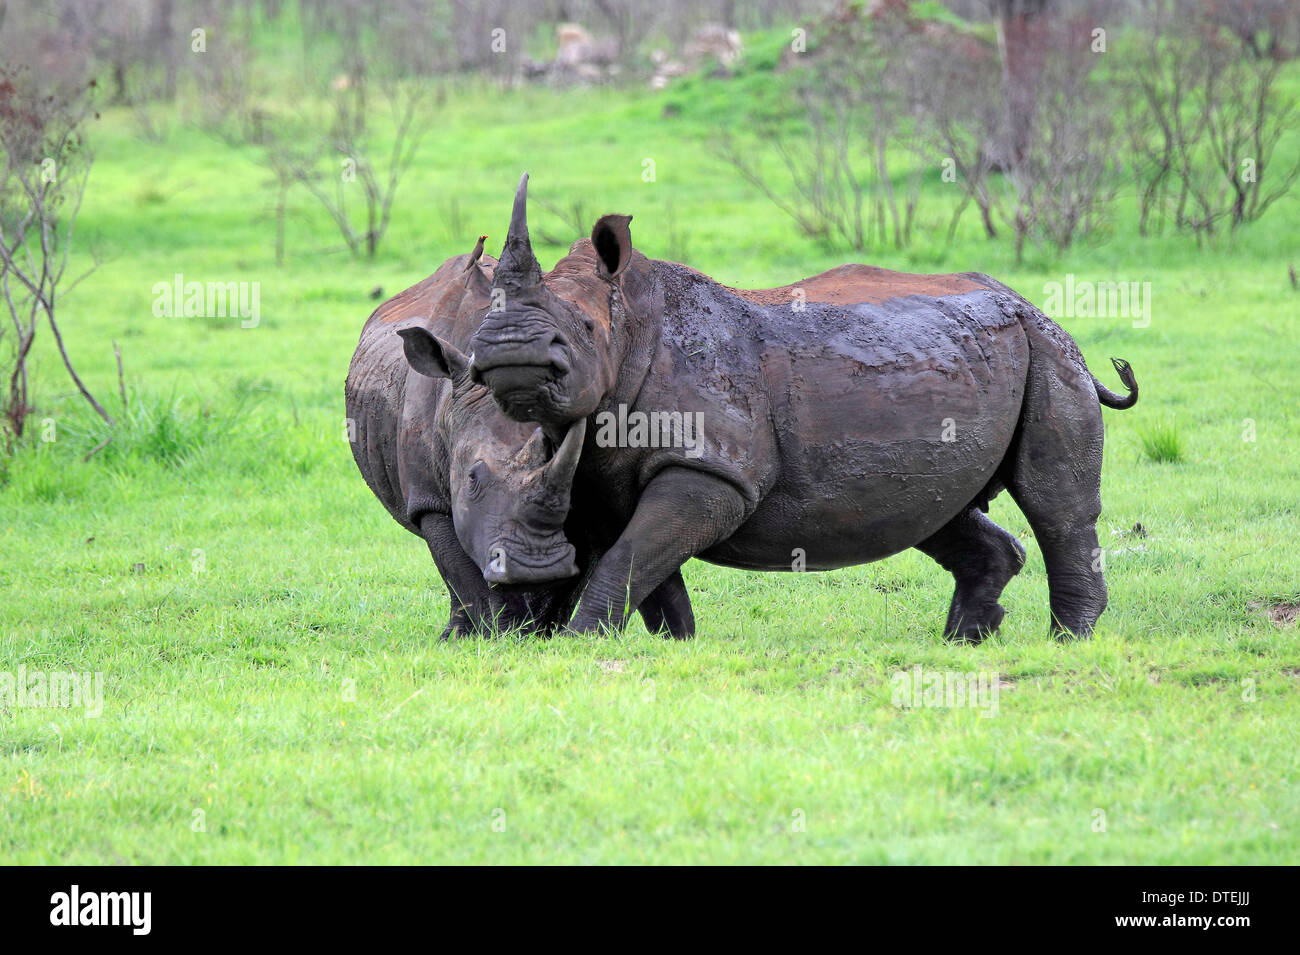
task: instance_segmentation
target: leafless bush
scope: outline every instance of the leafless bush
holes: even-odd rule
[[[28,363],[39,325],[47,325],[70,379],[96,412],[111,425],[111,418],[83,383],[72,362],[57,319],[57,304],[81,279],[65,282],[73,231],[92,160],[83,138],[84,126],[92,111],[87,84],[42,86],[25,69],[0,69],[0,293],[10,321],[0,327],[0,342],[11,334],[3,371],[8,380],[1,402],[6,446],[22,437],[26,420],[32,411]]]
[[[432,124],[434,97],[429,87],[416,82],[394,82],[384,85],[380,99],[392,129],[392,145],[382,158],[370,128],[370,111],[380,112],[368,95],[364,73],[345,88],[336,92],[334,120],[327,139],[339,164],[334,167],[327,158],[322,162],[294,163],[291,167],[295,178],[326,208],[353,255],[373,258],[389,224],[393,202],[403,174],[409,169],[420,142]],[[360,188],[360,212],[349,201],[353,183]]]
[[[105,103],[131,107],[141,134],[152,141],[161,137],[161,122],[175,97],[184,68],[198,66],[198,72],[218,73],[239,67],[217,56],[201,62],[192,56],[190,31],[198,26],[219,37],[231,15],[232,5],[218,0],[61,0],[38,4],[0,3],[0,61],[13,66],[25,65],[46,79],[77,80],[99,77]],[[253,2],[241,4],[245,26],[251,18]],[[256,4],[267,11],[274,4]]]
[[[891,240],[900,249],[910,242],[920,182],[919,173],[900,186],[889,162],[890,149],[901,142],[900,120],[908,111],[907,92],[890,78],[902,66],[902,50],[895,32],[884,28],[873,30],[865,21],[852,17],[827,31],[796,87],[796,110],[753,120],[761,141],[770,144],[784,170],[784,177],[773,177],[763,158],[751,145],[724,134],[715,142],[716,153],[794,220],[803,234],[828,241],[844,242],[856,251]]]
[[[867,198],[865,182],[855,173],[850,160],[850,144],[854,142],[856,130],[847,104],[833,100],[823,100],[807,89],[800,91],[799,102],[805,111],[800,133],[787,137],[776,120],[756,124],[759,142],[770,143],[783,168],[790,190],[785,189],[780,176],[773,176],[760,151],[724,132],[715,144],[719,156],[795,222],[802,235],[825,241],[842,241],[858,251],[867,246],[863,209]]]
[[[1039,64],[1032,90],[1023,95],[1018,108],[1024,110],[1022,136],[1005,142],[1006,177],[1010,203],[1006,214],[1014,231],[1017,260],[1021,258],[1026,241],[1038,236],[1060,250],[1069,248],[1075,240],[1091,233],[1098,226],[1114,193],[1118,169],[1115,115],[1118,107],[1112,85],[1096,81],[1092,74],[1100,56],[1093,48],[1092,18],[1062,16],[1046,21],[1044,49],[1053,51]]]
[[[577,238],[587,233],[597,216],[595,210],[589,206],[589,198],[578,194],[564,204],[558,204],[551,202],[540,196],[531,197],[530,201],[562,222],[564,231],[557,233],[548,231],[544,220],[539,221],[533,235],[543,243],[567,247]]]
[[[922,166],[939,166],[945,178],[961,189],[961,197],[950,219],[947,238],[950,242],[969,203],[975,203],[987,238],[997,238],[994,207],[995,195],[991,179],[999,165],[997,143],[1001,136],[1003,115],[998,65],[994,51],[976,40],[947,30],[918,35],[910,41],[907,52],[908,76]]]
[[[62,4],[50,9],[51,5],[3,3],[0,7],[0,63],[12,70],[23,68],[50,85],[74,85],[89,79],[88,66],[94,58],[96,35],[95,24],[86,4]]]
[[[1294,57],[1300,49],[1300,6],[1292,0],[1214,0],[1203,6],[1203,15],[1212,23],[1229,31],[1252,57],[1282,61]]]
[[[470,72],[503,78],[515,73],[524,55],[531,30],[538,21],[554,21],[556,14],[547,3],[525,0],[323,0],[299,0],[303,46],[308,59],[319,62],[334,51],[338,38],[361,39],[358,51],[372,68],[382,69],[394,76],[414,77]]]
[[[1199,12],[1162,0],[1151,0],[1143,5],[1143,47],[1129,74],[1125,121],[1138,183],[1141,233],[1171,218],[1178,229],[1200,236],[1214,234],[1225,221],[1232,229],[1259,218],[1276,200],[1288,192],[1300,174],[1300,162],[1279,168],[1273,163],[1276,143],[1300,121],[1293,102],[1277,93],[1276,82],[1282,65],[1276,57],[1260,55],[1260,42],[1255,33],[1243,39],[1241,29],[1224,28],[1221,10],[1215,6]]]
[[[310,38],[315,30],[334,30],[339,55],[331,71],[309,71],[301,77],[302,93],[295,99],[280,90],[256,90],[249,71],[240,71],[238,82],[212,84],[205,110],[209,127],[231,145],[254,147],[257,162],[269,171],[275,192],[274,209],[277,263],[284,259],[287,199],[292,186],[303,187],[327,213],[353,256],[373,258],[388,228],[397,191],[423,138],[433,126],[442,96],[423,75],[431,69],[411,37],[417,24],[409,19],[423,6],[416,0],[376,10],[354,0],[334,5],[304,4],[304,18],[316,18],[303,37]],[[231,54],[238,60],[247,58],[247,48],[236,45]],[[313,104],[328,103],[328,113],[313,111]]]

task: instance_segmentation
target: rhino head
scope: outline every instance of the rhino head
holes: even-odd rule
[[[621,278],[631,261],[630,216],[606,215],[593,228],[591,246],[578,254],[578,245],[545,277],[531,248],[527,223],[527,174],[517,188],[508,236],[492,282],[493,303],[471,340],[474,379],[485,385],[504,414],[514,420],[540,422],[557,435],[572,422],[588,417],[615,387],[618,370],[617,355],[626,349]]]
[[[469,357],[422,326],[410,326],[398,330],[409,366],[419,374],[451,381],[451,398],[440,407],[438,429],[446,438],[449,457],[449,487],[455,531],[462,547],[492,584],[542,584],[578,575],[574,549],[563,533],[570,505],[570,492],[585,433],[585,420],[573,423],[556,449],[539,428],[532,431],[501,416],[485,389],[471,380]]]

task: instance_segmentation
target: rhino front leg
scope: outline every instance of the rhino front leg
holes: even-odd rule
[[[463,550],[456,536],[450,515],[429,512],[420,520],[420,533],[428,545],[439,572],[448,588],[451,607],[450,619],[442,634],[442,640],[454,635],[478,633],[491,628],[494,621],[493,599],[490,590],[480,570]]]
[[[625,627],[631,608],[636,608],[680,570],[685,561],[731,535],[744,519],[744,499],[733,485],[705,473],[674,467],[659,472],[644,489],[629,523],[611,549],[601,556],[569,629],[576,632],[620,631]]]
[[[455,593],[449,585],[448,590],[451,612],[449,620],[438,639],[445,641],[459,635],[473,632],[474,628],[470,621],[469,615],[459,603]]]

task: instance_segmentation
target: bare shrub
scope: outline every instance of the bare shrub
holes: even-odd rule
[[[998,60],[993,50],[976,39],[947,30],[922,33],[911,39],[907,53],[907,74],[922,166],[951,163],[952,180],[962,193],[950,219],[947,238],[951,242],[962,216],[972,201],[976,205],[986,237],[997,238],[992,176],[999,167],[998,146],[1003,117]]]
[[[950,239],[968,205],[975,203],[987,236],[996,237],[998,219],[1010,224],[1019,258],[1027,241],[1044,241],[1061,250],[1098,228],[1116,179],[1114,100],[1112,89],[1093,76],[1099,58],[1090,46],[1095,5],[1057,10],[1051,3],[998,3],[1000,43],[995,47],[950,22],[919,18],[907,3],[880,3],[867,16],[851,7],[825,21],[795,87],[799,111],[754,123],[784,167],[785,177],[774,177],[760,154],[727,137],[719,145],[720,155],[794,220],[804,234],[861,249],[888,242],[901,249],[911,243],[923,171],[949,162],[962,191],[947,229]],[[918,160],[905,176],[891,167],[900,149],[910,149]]]
[[[1149,0],[1142,6],[1142,48],[1127,78],[1125,121],[1138,184],[1141,233],[1171,218],[1177,228],[1200,237],[1213,234],[1226,222],[1232,229],[1259,219],[1276,200],[1287,193],[1300,174],[1300,161],[1278,168],[1273,161],[1278,141],[1300,123],[1294,102],[1277,92],[1281,64],[1275,56],[1260,55],[1260,41],[1253,31],[1247,39],[1225,27],[1218,7],[1199,12],[1162,0]]]
[[[1203,12],[1210,22],[1228,30],[1242,45],[1251,56],[1258,59],[1267,58],[1278,62],[1293,58],[1300,49],[1300,6],[1292,0],[1227,0],[1227,2],[1212,2],[1204,5]]]
[[[58,303],[85,275],[65,284],[73,232],[92,161],[84,140],[84,127],[92,112],[88,84],[40,85],[25,68],[0,69],[0,293],[9,321],[0,327],[0,341],[9,346],[3,369],[7,382],[0,404],[7,447],[23,436],[26,419],[33,412],[29,375],[31,352],[40,325],[48,326],[67,373],[83,397],[101,418],[111,424],[112,419],[84,384],[74,366],[57,319]]]
[[[1114,86],[1095,76],[1105,45],[1094,31],[1114,5],[1106,0],[1062,5],[1045,0],[989,0],[997,28],[1002,123],[986,131],[996,166],[1004,173],[1001,217],[1012,229],[1018,262],[1028,241],[1043,241],[1061,251],[1099,228],[1115,190],[1119,164],[1116,151],[1118,130],[1114,120],[1118,107]]]
[[[286,96],[283,89],[257,89],[252,71],[238,70],[238,82],[214,82],[206,93],[205,119],[209,128],[231,145],[255,147],[256,161],[270,172],[275,195],[274,204],[276,262],[284,260],[287,199],[293,185],[304,188],[328,214],[348,250],[356,257],[374,258],[388,228],[398,188],[423,138],[433,126],[442,96],[425,77],[434,67],[422,57],[418,41],[421,13],[427,5],[415,0],[376,9],[355,0],[333,5],[304,4],[304,42],[317,42],[324,32],[333,31],[338,40],[334,69],[306,71],[298,97]],[[232,44],[231,55],[238,63],[250,60],[246,45]],[[312,108],[323,101],[327,111]]]
[[[902,68],[903,54],[897,30],[884,25],[876,29],[864,20],[853,16],[825,31],[807,68],[795,81],[794,108],[752,120],[760,142],[770,143],[785,174],[774,178],[762,154],[749,143],[724,134],[714,142],[715,152],[794,221],[805,236],[845,244],[856,250],[891,241],[900,249],[910,242],[920,183],[919,172],[900,187],[889,159],[891,147],[900,143],[905,132],[899,123],[909,112],[905,91],[890,76]]]
[[[1094,81],[1091,75],[1098,58],[1089,48],[1090,33],[1085,24],[1056,20],[1054,54],[1042,66],[1032,99],[1025,104],[1029,118],[1025,140],[1008,144],[1006,181],[1011,201],[1007,215],[1014,232],[1017,261],[1022,257],[1025,241],[1038,236],[1061,251],[1096,229],[1114,192],[1117,173],[1117,131],[1114,121],[1116,106],[1111,86]]]
[[[337,167],[320,154],[308,161],[291,161],[292,174],[329,213],[352,254],[373,258],[389,225],[393,202],[401,179],[410,166],[421,140],[430,127],[434,101],[431,89],[417,82],[393,82],[382,86],[382,112],[392,125],[392,143],[386,154],[382,154],[371,132],[372,112],[381,113],[380,109],[368,104],[367,85],[364,73],[336,93],[334,118],[327,140],[338,163]],[[360,187],[360,212],[349,201],[352,183]],[[291,160],[300,154],[288,152]]]
[[[577,194],[566,203],[556,204],[538,196],[529,200],[563,223],[563,232],[549,232],[544,222],[540,222],[534,233],[537,239],[543,243],[565,247],[571,245],[575,238],[583,235],[588,232],[598,213],[589,206],[589,197]]]

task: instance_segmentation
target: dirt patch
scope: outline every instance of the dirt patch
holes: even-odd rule
[[[1267,612],[1270,620],[1278,627],[1291,627],[1300,616],[1300,603],[1282,601],[1270,605]]]
[[[941,298],[984,289],[983,285],[957,274],[925,275],[898,272],[860,264],[847,264],[792,285],[769,289],[748,290],[726,287],[730,291],[752,302],[764,305],[788,305],[794,298],[796,290],[802,294],[804,301],[834,305],[879,304],[892,299],[915,295]]]

